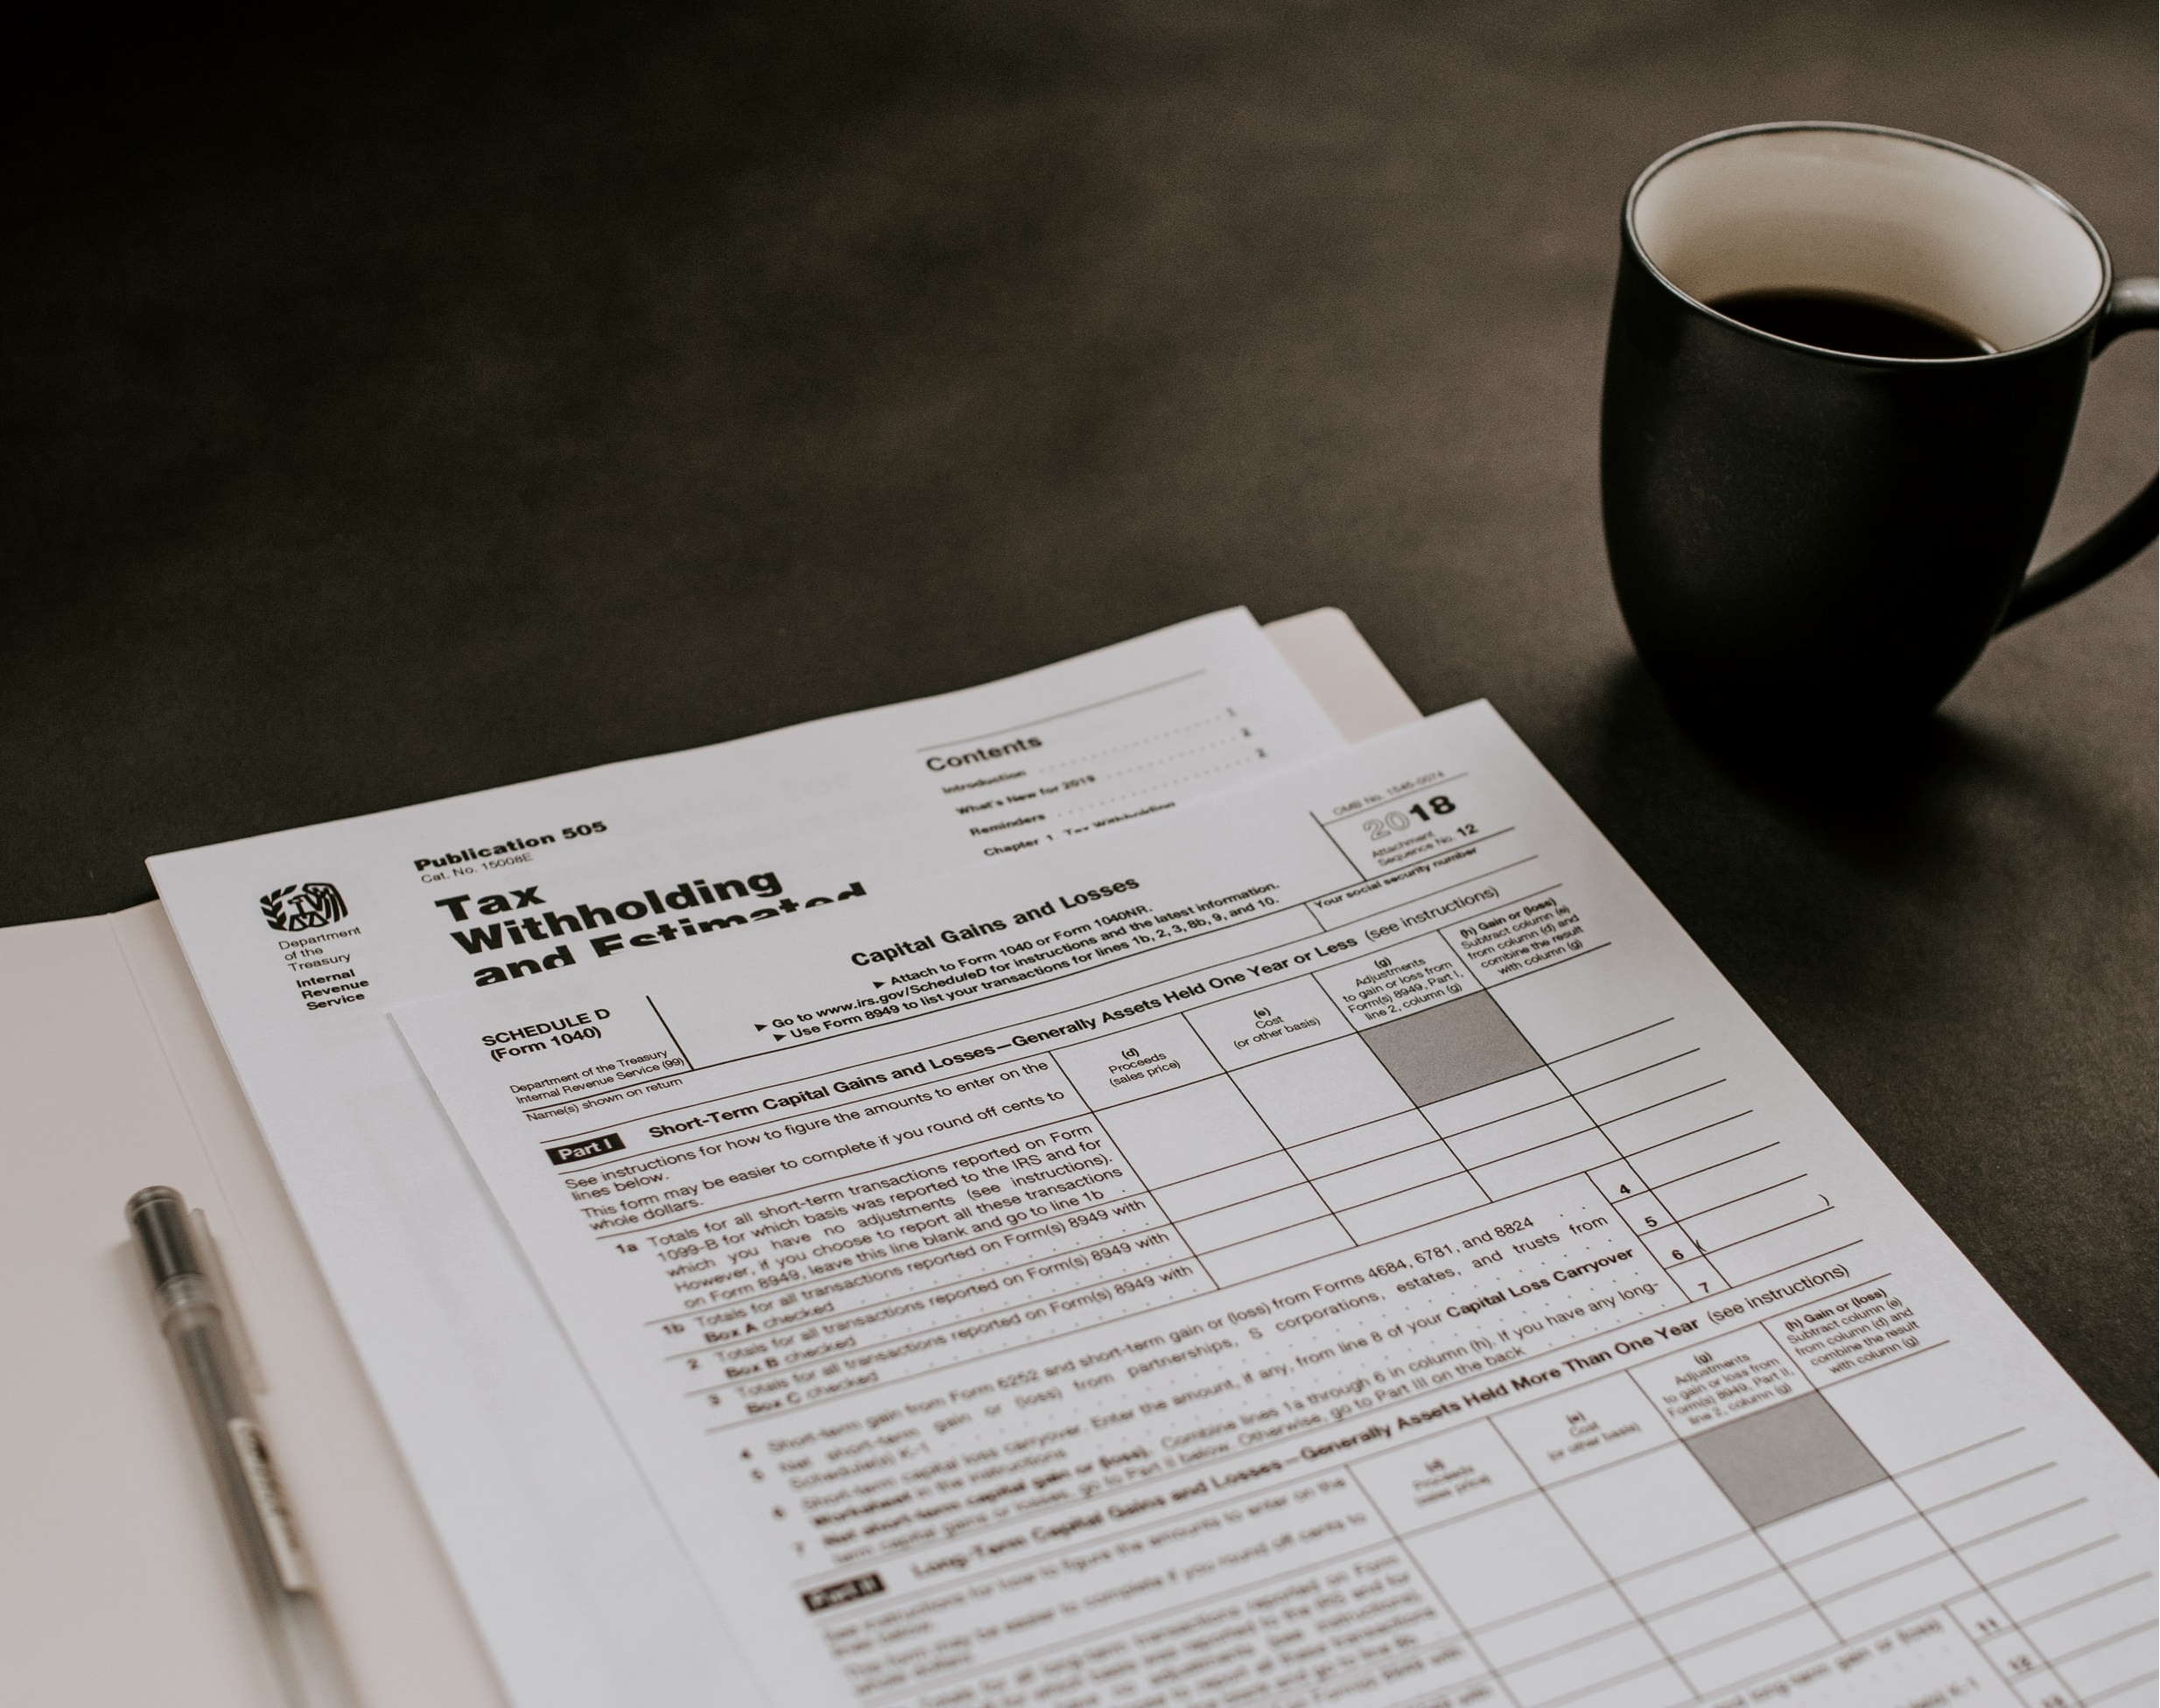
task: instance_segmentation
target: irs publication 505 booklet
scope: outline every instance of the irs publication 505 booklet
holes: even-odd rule
[[[553,985],[590,967],[682,952],[690,942],[787,934],[824,913],[863,908],[894,881],[950,866],[980,873],[1040,846],[1100,838],[1106,828],[1339,745],[1329,721],[1248,612],[1231,611],[985,687],[708,747],[158,858],[151,865],[174,928],[367,1372],[511,1696],[522,1708],[652,1703],[713,1662],[708,1607],[687,1564],[666,1584],[649,1567],[677,1546],[386,1015],[389,1003],[456,987]]]

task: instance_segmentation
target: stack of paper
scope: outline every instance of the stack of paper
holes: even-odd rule
[[[1286,637],[1347,735],[1244,613],[1226,613],[1003,684],[715,748],[153,861],[186,961],[510,1698],[517,1703],[1301,1704],[2101,1703],[2151,1698],[2153,1484],[2141,1464],[1922,1213],[1488,706],[1416,721],[1339,617],[1317,614]],[[475,1687],[449,1660],[435,1687],[381,1651],[392,1607],[326,1571],[364,1682],[388,1701]],[[168,1019],[201,1125],[233,1130],[228,1092]],[[147,1015],[184,1012],[185,979],[123,934]],[[334,1470],[294,1472],[304,1516]]]

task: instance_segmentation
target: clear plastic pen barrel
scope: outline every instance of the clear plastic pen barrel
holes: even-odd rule
[[[168,1188],[150,1188],[130,1200],[128,1209],[151,1283],[163,1334],[172,1349],[250,1594],[261,1619],[272,1670],[286,1699],[305,1708],[359,1708],[335,1640],[316,1593],[312,1575],[262,1431],[218,1293],[181,1200]]]

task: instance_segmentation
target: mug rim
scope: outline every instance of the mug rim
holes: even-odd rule
[[[1733,127],[1705,134],[1666,150],[1644,167],[1633,181],[1623,203],[1623,234],[1630,253],[1661,286],[1691,307],[1755,340],[1814,355],[1866,367],[1947,368],[1995,361],[2044,351],[2089,329],[2100,317],[2113,290],[2113,258],[2096,228],[2073,204],[2033,175],[1998,158],[1947,139],[1895,127],[1851,121],[1786,119]],[[1897,139],[1960,155],[2009,175],[2071,217],[2092,244],[2100,264],[2100,279],[2093,300],[2075,319],[2051,335],[2028,344],[1960,357],[1931,358],[1886,356],[1841,350],[1769,332],[1725,313],[1680,286],[1651,258],[1636,227],[1637,202],[1653,178],[1681,156],[1747,136],[1809,131],[1853,133]]]

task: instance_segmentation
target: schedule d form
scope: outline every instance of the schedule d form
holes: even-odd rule
[[[1489,706],[1478,703],[1125,831],[880,895],[779,934],[694,940],[548,981],[405,1004],[396,1016],[739,1649],[773,1703],[989,1708],[1076,1704],[1669,1708],[1685,1703],[2077,1708],[2153,1699],[2155,1484],[2144,1466],[1968,1265]],[[737,1701],[744,1684],[717,1667],[672,1699]]]

